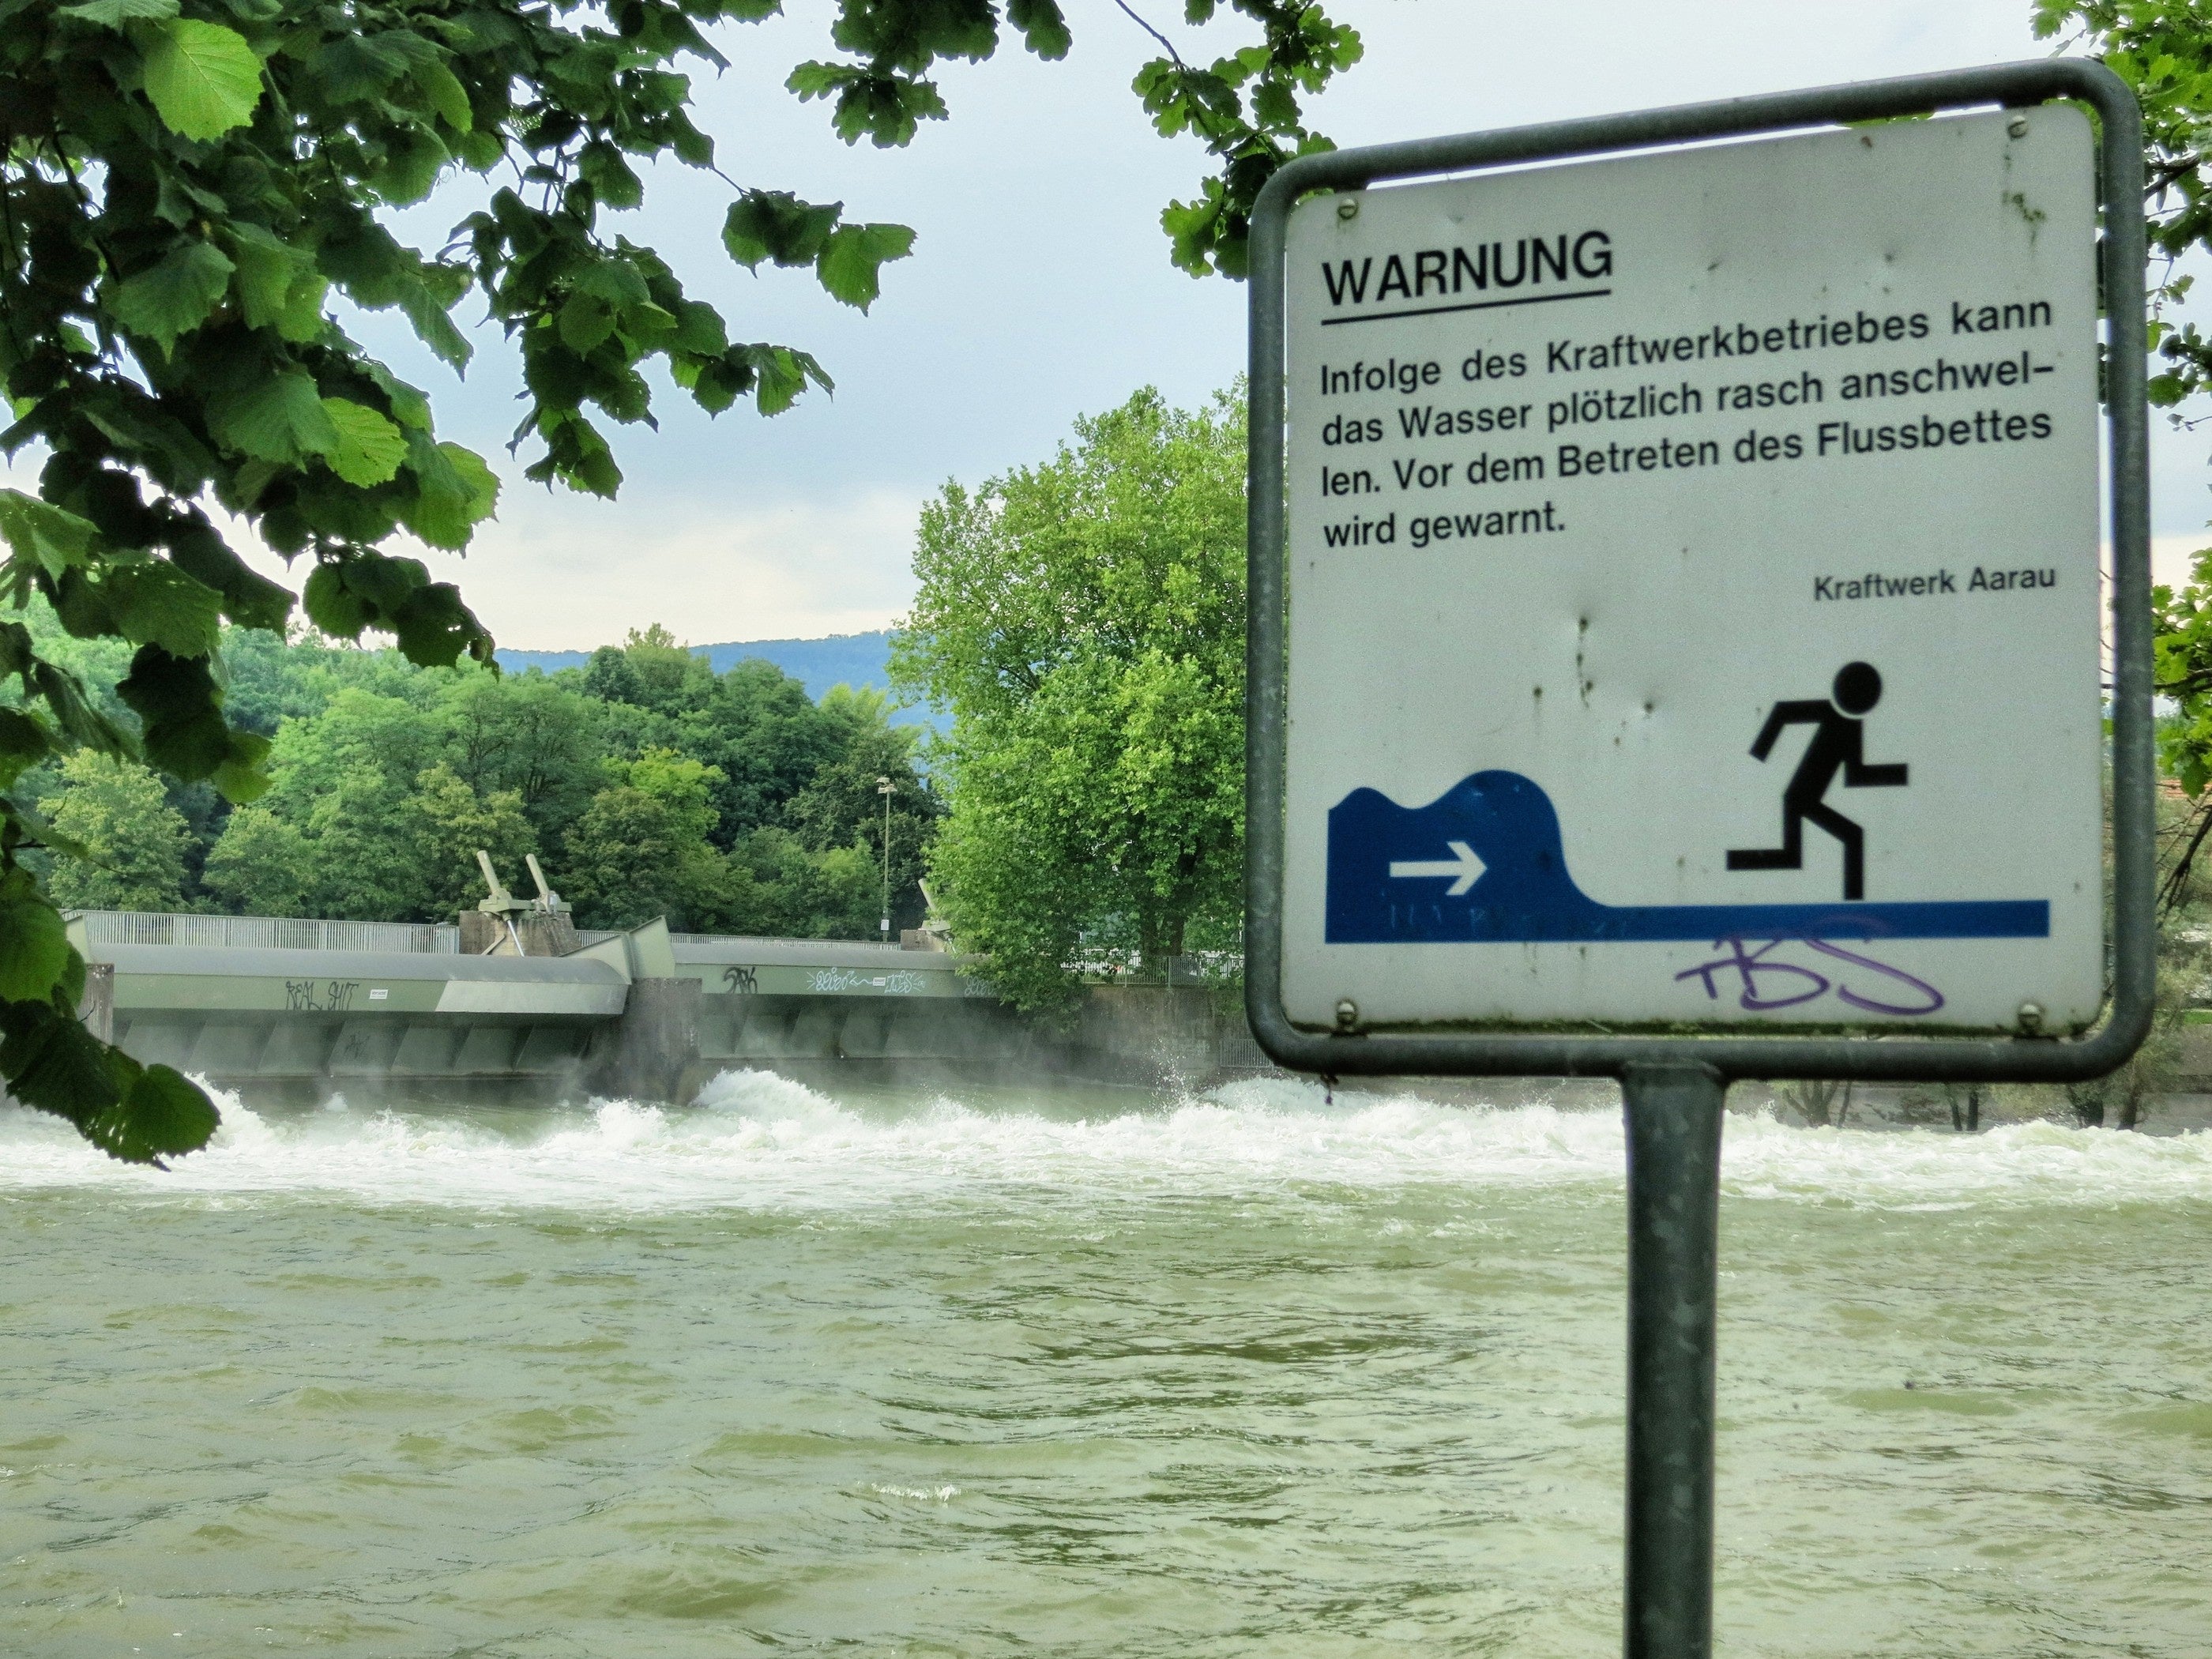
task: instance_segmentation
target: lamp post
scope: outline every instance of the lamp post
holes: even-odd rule
[[[890,943],[889,886],[890,853],[890,818],[891,799],[895,787],[889,775],[878,775],[878,792],[883,798],[884,813],[883,846],[882,906],[879,930],[884,943]]]

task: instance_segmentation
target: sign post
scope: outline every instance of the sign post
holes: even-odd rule
[[[2070,1080],[2112,1070],[2148,1030],[2152,987],[2152,765],[2140,117],[2124,85],[2098,64],[2057,60],[1304,157],[1263,191],[1253,225],[1247,1000],[1253,1031],[1278,1062],[1323,1074],[1612,1074],[1623,1081],[1630,1156],[1627,1652],[1668,1659],[1710,1651],[1716,1221],[1722,1100],[1734,1078]],[[2099,437],[2108,446],[2110,576],[2099,564]]]

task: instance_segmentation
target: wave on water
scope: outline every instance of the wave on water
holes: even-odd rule
[[[343,1111],[265,1116],[218,1092],[225,1122],[211,1146],[162,1172],[116,1164],[83,1144],[64,1123],[15,1108],[0,1109],[0,1194],[88,1187],[162,1198],[315,1194],[372,1203],[629,1210],[858,1207],[1017,1188],[1128,1198],[1250,1193],[1298,1188],[1620,1186],[1624,1152],[1619,1114],[1530,1104],[1492,1109],[1440,1104],[1415,1095],[1346,1094],[1330,1103],[1318,1085],[1280,1079],[1235,1083],[1193,1098],[1085,1117],[974,1107],[948,1097],[860,1110],[772,1073],[738,1070],[719,1076],[689,1109],[605,1101],[584,1110],[483,1115]],[[2094,1204],[2212,1198],[2212,1131],[2166,1138],[2032,1122],[1971,1135],[1800,1129],[1761,1115],[1731,1115],[1723,1150],[1726,1189],[1738,1197],[1912,1207],[1966,1203]]]

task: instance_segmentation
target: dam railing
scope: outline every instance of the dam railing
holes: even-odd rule
[[[83,926],[85,940],[91,945],[172,945],[199,947],[329,950],[430,954],[459,954],[460,928],[452,925],[179,913],[77,910],[67,914]]]

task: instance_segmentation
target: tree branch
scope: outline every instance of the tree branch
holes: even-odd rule
[[[2179,906],[2187,890],[2195,860],[2208,837],[2212,836],[2212,805],[2201,803],[2196,807],[2197,821],[2184,851],[2160,884],[2159,905],[2161,916],[2169,915]]]
[[[1153,38],[1168,54],[1180,71],[1188,73],[1188,67],[1169,37],[1143,17],[1125,0],[1115,0],[1116,6],[1143,30]]]

